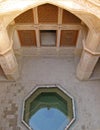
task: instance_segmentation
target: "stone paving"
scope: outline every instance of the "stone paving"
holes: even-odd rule
[[[62,57],[52,56],[32,56],[27,56],[22,58],[22,63],[21,76],[19,80],[15,82],[10,82],[4,81],[6,82],[0,82],[0,130],[28,130],[23,124],[21,121],[22,117],[22,106],[25,96],[27,96],[36,85],[37,84],[59,84],[74,97],[75,101],[76,115],[76,120],[74,124],[70,127],[70,130],[100,130],[100,80],[90,81],[79,81],[75,76],[75,70],[74,57],[72,56],[60,56]],[[51,129],[52,130],[52,126]]]

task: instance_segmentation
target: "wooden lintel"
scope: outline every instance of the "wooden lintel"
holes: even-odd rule
[[[78,30],[82,29],[81,25],[79,24],[64,24],[60,26],[62,30]]]
[[[36,30],[38,28],[40,30],[56,30],[60,28],[62,30],[80,30],[82,28],[81,24],[65,24],[58,26],[60,25],[54,24],[41,24],[37,25],[33,24],[16,24],[15,27],[16,30]]]

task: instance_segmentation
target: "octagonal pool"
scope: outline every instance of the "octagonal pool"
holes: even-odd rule
[[[24,104],[23,123],[30,129],[33,130],[61,130],[68,129],[69,127],[75,119],[75,117],[73,99],[70,95],[61,89],[61,87],[59,87],[55,85],[56,86],[48,87],[44,86],[41,87],[39,86],[25,99]]]

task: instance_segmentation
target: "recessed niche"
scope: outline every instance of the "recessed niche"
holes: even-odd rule
[[[21,44],[21,46],[36,46],[36,41],[35,30],[18,30],[19,37]]]
[[[40,36],[41,46],[56,46],[56,30],[41,30],[40,32]]]
[[[61,34],[60,46],[66,46],[64,47],[72,46],[76,46],[76,43],[78,35],[78,31],[76,30],[63,30],[62,29]]]

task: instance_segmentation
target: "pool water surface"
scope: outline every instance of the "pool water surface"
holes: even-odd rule
[[[42,108],[39,110],[33,115],[32,116],[29,120],[29,125],[32,129],[37,130],[52,130],[50,129],[55,130],[65,130],[63,129],[67,126],[65,125],[68,124],[69,120],[66,115],[59,110],[55,108],[50,108],[44,107],[46,108]]]
[[[73,105],[72,98],[68,95],[62,91],[58,88],[56,87],[52,87],[54,88],[39,88],[26,99],[24,105],[24,112],[23,119],[25,122],[25,123],[29,129],[36,130],[65,130],[65,128],[67,129],[70,123],[74,117],[73,110]]]

